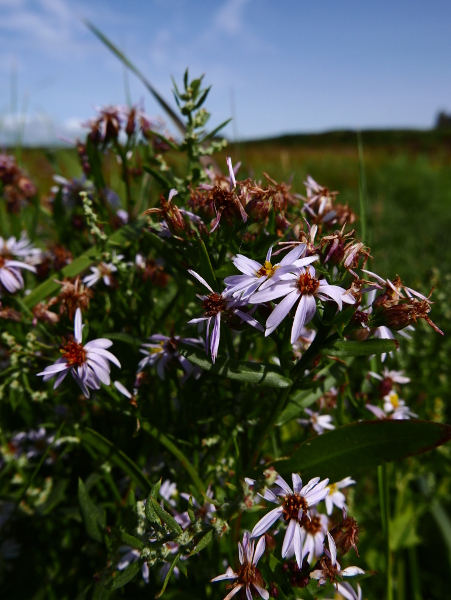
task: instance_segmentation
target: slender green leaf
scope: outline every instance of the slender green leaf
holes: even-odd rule
[[[151,498],[157,500],[160,488],[162,483],[162,479],[160,479],[152,488],[146,503],[145,510],[146,518],[152,523],[158,523],[159,519],[152,505]]]
[[[141,424],[141,428],[155,438],[171,452],[180,462],[191,478],[198,490],[203,491],[205,490],[205,486],[202,480],[196,470],[189,461],[182,451],[166,436],[156,428],[152,426],[146,421]]]
[[[79,478],[78,489],[78,496],[80,508],[88,535],[93,539],[99,542],[103,542],[105,523],[106,525],[104,512],[95,505],[91,499],[84,485],[83,481]]]
[[[440,501],[436,498],[431,501],[430,511],[440,530],[442,534],[444,540],[448,549],[450,559],[451,561],[451,520]]]
[[[110,590],[114,590],[122,587],[132,580],[140,570],[143,564],[140,560],[132,563],[125,569],[123,571],[119,572],[113,577],[106,581],[105,587]]]
[[[217,357],[214,365],[202,352],[192,348],[180,348],[179,353],[194,364],[213,374],[236,380],[268,387],[281,388],[285,388],[291,385],[291,380],[281,374],[280,370],[273,365],[240,361]]]
[[[355,341],[349,341],[337,340],[332,345],[322,349],[322,353],[326,355],[340,358],[375,355],[392,352],[399,347],[399,343],[395,340],[383,339],[372,339],[363,342]]]
[[[143,170],[145,171],[155,178],[160,184],[163,188],[170,189],[172,186],[173,188],[172,183],[157,170],[149,166],[143,166]]]
[[[114,527],[111,527],[110,529],[112,533],[118,540],[124,544],[136,549],[141,550],[146,546],[142,541],[135,537],[121,530]]]
[[[80,440],[82,444],[91,448],[98,452],[111,463],[124,471],[138,485],[147,493],[151,490],[151,484],[147,477],[143,474],[141,470],[127,455],[120,450],[116,448],[114,444],[102,436],[97,432],[88,427],[81,435]]]
[[[229,118],[216,127],[216,128],[206,135],[201,141],[202,142],[206,141],[212,138],[232,120],[232,118]]]
[[[161,507],[159,503],[151,496],[149,496],[149,500],[151,501],[153,509],[158,516],[167,526],[174,534],[180,535],[183,531],[181,527],[173,517]]]
[[[203,550],[214,538],[214,530],[210,529],[200,540],[193,550],[192,549],[191,553],[188,555],[191,556]]]
[[[95,246],[89,249],[62,270],[59,277],[70,278],[75,277],[87,269],[98,260],[100,249]],[[26,297],[24,301],[27,307],[31,308],[41,301],[58,292],[60,288],[60,284],[55,281],[55,275],[52,276],[36,288]],[[118,245],[124,245],[138,237],[144,222],[140,220],[130,225],[126,225],[110,236],[109,242]]]
[[[344,426],[308,440],[301,444],[291,458],[273,462],[276,469],[283,475],[287,476],[293,472],[299,472],[305,481],[316,476],[327,477],[336,482],[349,475],[373,468],[386,462],[390,462],[426,452],[449,441],[451,437],[451,426],[434,422],[415,420],[375,420],[360,422]]]
[[[170,567],[164,582],[163,585],[162,589],[160,591],[155,597],[158,598],[163,594],[166,588],[172,574],[180,558],[181,554],[182,553],[178,553],[174,559]]]

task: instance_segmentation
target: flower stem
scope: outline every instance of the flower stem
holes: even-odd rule
[[[387,600],[393,600],[392,571],[392,564],[390,548],[390,537],[389,496],[387,470],[386,463],[384,463],[378,467],[378,474],[379,492],[381,515],[382,530],[384,535],[386,558],[386,579],[387,591],[386,596]]]

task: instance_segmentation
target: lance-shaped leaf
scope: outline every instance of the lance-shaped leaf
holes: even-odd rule
[[[439,423],[417,420],[386,420],[363,421],[344,426],[310,439],[301,444],[290,458],[274,462],[276,470],[286,476],[298,471],[305,481],[318,476],[322,478],[328,477],[332,481],[338,481],[349,475],[373,468],[385,462],[390,462],[426,452],[451,440],[451,426]]]
[[[133,536],[121,530],[114,527],[110,527],[111,533],[121,542],[126,545],[130,546],[135,549],[142,550],[145,546],[144,542]]]
[[[322,353],[327,356],[331,356],[341,358],[363,356],[377,355],[394,351],[399,347],[399,342],[396,340],[382,339],[372,339],[361,342],[355,341],[336,340],[333,344],[322,349]]]
[[[132,563],[125,569],[106,581],[105,587],[110,590],[114,590],[124,586],[125,585],[134,578],[141,568],[143,563],[142,561],[136,561]]]
[[[99,542],[103,541],[105,525],[106,524],[104,511],[95,505],[90,497],[82,480],[79,478],[78,489],[78,496],[80,508],[88,535],[93,539]]]
[[[212,529],[206,533],[200,540],[193,550],[190,552],[189,556],[191,556],[203,550],[214,538],[214,530]]]
[[[151,499],[157,500],[160,488],[162,483],[162,479],[160,479],[152,488],[146,503],[145,510],[146,517],[150,522],[155,523],[159,522],[158,516],[154,509],[152,504]]]
[[[180,558],[181,554],[182,553],[178,553],[175,557],[171,565],[167,574],[162,588],[158,594],[154,597],[158,598],[163,594],[166,588],[170,578]]]
[[[121,469],[134,480],[134,482],[138,485],[147,493],[151,490],[151,484],[147,477],[143,474],[141,470],[127,455],[120,450],[111,442],[92,429],[87,428],[80,437],[81,444],[88,446],[98,452],[111,463]]]
[[[213,289],[217,289],[217,283],[214,271],[213,270],[210,258],[205,244],[201,238],[198,239],[199,249],[199,272],[205,279],[210,285]]]
[[[227,359],[222,357],[217,357],[214,365],[202,351],[190,348],[179,348],[179,353],[191,362],[212,374],[244,382],[256,384],[267,387],[281,388],[285,388],[291,385],[291,380],[281,374],[280,370],[272,365]]]
[[[148,500],[151,500],[152,507],[155,512],[158,516],[167,526],[173,533],[179,535],[184,532],[181,527],[173,517],[161,507],[159,503],[150,495]]]

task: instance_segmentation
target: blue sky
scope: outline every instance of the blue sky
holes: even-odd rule
[[[83,24],[80,17],[89,19],[127,53],[164,97],[172,102],[171,75],[180,80],[186,66],[194,76],[205,72],[205,81],[213,87],[206,107],[213,113],[211,127],[231,116],[235,104],[236,123],[225,131],[231,137],[250,138],[294,132],[321,131],[340,128],[431,127],[438,109],[451,111],[451,1],[364,0],[277,0],[21,0],[0,0],[0,143],[10,140],[19,114],[27,114],[25,136],[28,141],[53,142],[58,134],[73,137],[79,133],[78,123],[94,115],[94,106],[125,103],[123,67]],[[130,74],[129,81],[133,101],[144,98],[147,112],[154,116],[162,111],[134,76]]]

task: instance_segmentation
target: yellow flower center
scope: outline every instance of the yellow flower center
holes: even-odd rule
[[[338,491],[338,488],[336,483],[332,484],[328,484],[329,490],[329,495],[331,495],[337,491]]]
[[[389,400],[395,409],[399,407],[399,397],[397,393],[393,392],[392,391],[389,395]]]
[[[271,262],[265,260],[264,264],[256,273],[259,278],[263,276],[265,276],[269,278],[273,276],[275,272],[279,267],[278,265],[274,266],[272,266]]]
[[[158,348],[150,348],[150,353],[152,354],[161,353],[163,350],[164,342],[162,341],[158,342],[158,343],[160,347]]]

